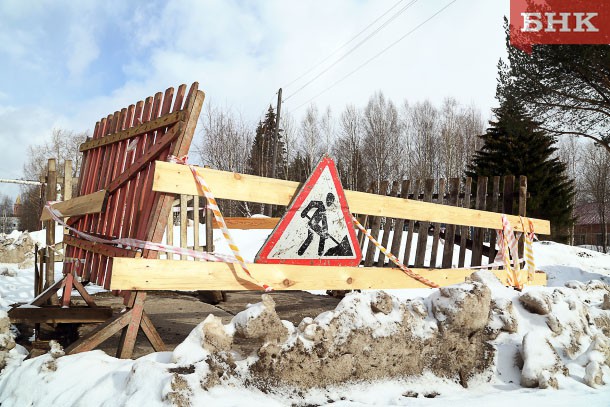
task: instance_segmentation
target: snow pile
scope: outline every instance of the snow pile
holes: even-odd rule
[[[519,297],[522,308],[536,315],[529,320],[528,333],[523,336],[522,353],[524,364],[520,383],[527,387],[558,387],[559,374],[576,376],[592,387],[603,384],[603,370],[610,366],[610,307],[606,300],[610,293],[610,287],[600,281],[592,281],[586,284],[576,281],[570,281],[563,287],[551,291],[540,288],[532,289]],[[533,329],[535,322],[542,326]]]
[[[0,262],[5,263],[20,263],[19,268],[33,267],[34,249],[34,242],[29,233],[25,232],[22,233],[18,232],[14,232],[8,235],[0,235]]]

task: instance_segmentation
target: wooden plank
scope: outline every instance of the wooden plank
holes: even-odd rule
[[[11,309],[8,314],[12,324],[23,323],[45,323],[49,324],[62,323],[98,323],[106,321],[112,317],[113,312],[111,307],[99,307],[95,308],[85,307],[41,307],[24,306]]]
[[[181,122],[179,122],[171,128],[167,133],[157,137],[156,143],[149,148],[144,155],[140,157],[119,176],[111,181],[106,188],[109,192],[113,192],[123,185],[133,177],[151,163],[149,162],[156,157],[174,141],[180,134],[182,126]]]
[[[488,206],[487,211],[498,212],[499,195],[500,177],[495,175],[493,178],[492,193],[491,200],[488,200]],[[488,254],[488,262],[491,263],[495,260],[496,252],[497,254],[496,248],[497,234],[493,229],[490,233],[490,248]]]
[[[425,258],[425,253],[427,246],[428,236],[428,232],[430,223],[420,219],[418,231],[418,237],[416,249],[415,264],[414,262],[415,267],[423,267]],[[426,179],[424,183],[424,201],[428,203],[432,200],[432,196],[434,184],[435,179]]]
[[[87,214],[99,213],[103,211],[107,200],[107,193],[104,189],[100,191],[71,199],[67,201],[57,203],[52,205],[52,208],[57,210],[65,217],[75,216]],[[46,208],[43,209],[40,219],[42,221],[47,221],[53,219]]]
[[[67,201],[72,199],[72,186],[73,182],[72,171],[72,160],[65,160],[64,165],[64,173],[63,186],[62,190],[63,192],[62,201]]]
[[[398,257],[400,254],[400,250],[405,220],[401,218],[396,218],[394,225],[394,231],[391,248],[391,253]],[[408,195],[410,186],[410,180],[403,180],[401,187],[401,193],[400,197],[405,199]],[[397,267],[393,262],[389,262],[391,267]]]
[[[56,168],[56,159],[48,159],[47,176],[47,180],[46,193],[45,197],[46,201],[55,201],[57,198],[56,181],[57,177]],[[54,264],[55,256],[53,250],[47,250],[47,259],[45,277],[45,288],[52,286],[54,282]],[[46,242],[47,246],[52,246],[55,242],[55,222],[50,220],[46,221]],[[52,295],[51,300],[57,299],[55,295]]]
[[[432,250],[430,258],[430,268],[436,268],[437,264],[436,260],[438,253],[438,248],[440,237],[440,231],[441,227],[440,223],[436,222],[437,223],[433,223],[434,232],[433,233],[433,237]],[[445,179],[439,179],[439,189],[437,201],[438,204],[443,204],[444,200],[445,190]]]
[[[66,235],[68,236],[64,236],[64,242],[68,245],[108,257],[134,257],[137,251],[94,242],[88,241],[77,237]]]
[[[168,245],[173,246],[174,244],[174,218],[173,207],[172,205],[172,209],[169,214],[167,223],[166,242]],[[173,254],[172,254],[167,253],[167,258],[173,259]]]
[[[197,196],[193,196],[193,222],[194,240],[193,249],[196,251],[200,251],[199,232],[200,223],[199,204],[200,198]]]
[[[155,352],[163,352],[168,350],[165,344],[153,324],[151,320],[145,311],[143,311],[140,326],[145,335],[153,348]]]
[[[388,248],[388,243],[393,221],[392,218],[385,217],[385,221],[383,231],[383,235],[381,240],[381,244],[384,248]],[[396,196],[400,183],[397,181],[393,181],[392,186],[390,193],[390,196]],[[385,260],[385,255],[380,251],[378,256],[377,265],[379,267],[383,267]]]
[[[374,216],[385,216],[461,225],[468,225],[476,227],[495,228],[501,227],[501,214],[436,204],[395,197],[380,196],[375,194],[346,190],[345,195],[352,212]],[[220,198],[279,205],[288,205],[300,184],[295,182],[202,168],[197,168],[198,172],[206,181],[216,198]],[[192,173],[187,166],[165,162],[156,162],[153,190],[168,193],[202,194],[198,189]],[[532,219],[539,234],[545,234],[551,229],[547,220]],[[518,216],[508,216],[511,222],[518,231],[521,227]]]
[[[116,258],[111,289],[132,290],[255,290],[262,289],[236,264],[225,263],[146,259]],[[250,264],[249,269],[254,277],[267,283],[276,290],[322,290],[381,289],[404,288],[427,288],[423,284],[409,277],[400,270],[391,268],[361,267],[304,266],[280,264]],[[443,286],[462,282],[474,271],[463,269],[414,269],[415,272]],[[546,279],[544,274],[536,275],[535,285],[543,285]],[[494,271],[502,280],[506,282],[506,271]]]
[[[79,149],[80,152],[84,152],[91,149],[109,145],[121,141],[133,138],[139,135],[157,130],[161,128],[166,127],[183,120],[186,116],[186,111],[178,111],[173,113],[162,116],[153,120],[134,127],[111,134],[99,139],[93,139],[82,144]]]
[[[187,196],[183,194],[180,194],[180,243],[180,248],[187,248],[187,230],[188,226],[187,213]],[[188,256],[184,255],[181,255],[181,260],[186,260]]]
[[[412,217],[410,217],[408,223],[408,233],[405,248],[404,256],[403,260],[403,264],[408,266],[410,264],[411,253],[411,249],[414,235],[415,227],[415,219]],[[417,197],[419,194],[421,184],[421,180],[416,180],[414,184],[413,195]]]
[[[503,209],[503,213],[508,214],[513,214],[514,190],[514,184],[515,178],[512,174],[508,176],[504,176]],[[510,219],[511,224],[515,222]]]
[[[369,240],[368,243],[364,263],[365,266],[372,266],[374,261],[374,257],[377,249],[373,242]],[[376,240],[380,240],[378,238],[381,222],[381,216],[375,216],[371,221],[371,228],[370,233]],[[386,195],[389,182],[385,180],[380,183],[379,195]]]
[[[125,313],[120,314],[98,326],[93,330],[66,348],[65,349],[66,354],[74,354],[91,350],[112,336],[131,322],[132,312],[129,308]]]
[[[466,224],[460,228],[460,249],[458,259],[458,267],[464,267],[465,263],[466,243],[468,239],[469,232],[469,228]],[[471,193],[472,181],[471,177],[467,177],[465,181],[464,190],[464,196],[462,200],[462,207],[466,208],[470,208],[471,200]]]
[[[527,189],[527,176],[519,176],[519,187],[518,210],[518,215],[522,217],[526,216]],[[525,239],[521,238],[518,242],[518,254],[519,258],[523,258],[524,254],[524,247]],[[522,225],[527,229],[528,225]],[[525,220],[524,223],[528,223]]]
[[[482,262],[482,248],[484,237],[485,230],[482,228],[475,228],[474,232],[473,241],[473,247],[471,255],[471,262],[470,266],[480,266]],[[479,176],[477,182],[476,209],[485,209],[486,204],[487,188],[488,177]]]
[[[216,221],[212,210],[209,208],[207,199],[204,198],[205,216],[205,238],[206,240],[205,251],[210,253],[214,252],[213,231],[213,223]]]
[[[135,291],[130,294],[135,297],[131,302],[134,305],[130,306],[132,315],[128,325],[124,327],[117,351],[117,358],[126,359],[131,358],[140,326],[144,308],[144,304],[146,297],[146,291]]]
[[[449,268],[452,266],[454,249],[456,248],[454,243],[455,239],[456,226],[452,224],[447,224],[445,231],[445,242],[443,251],[442,268]],[[460,178],[452,178],[449,182],[449,195],[448,204],[452,206],[457,206],[458,202],[458,198],[460,183]]]
[[[279,222],[280,218],[259,218],[237,217],[227,217],[225,221],[229,229],[240,229],[244,230],[255,229],[274,229],[278,222]],[[219,229],[220,227],[214,219],[212,223],[214,229]]]
[[[194,82],[187,97],[185,110],[188,114],[185,116],[186,124],[182,134],[170,148],[169,153],[180,158],[188,153],[205,96],[204,92],[198,90],[198,83]],[[161,240],[165,227],[165,221],[171,208],[170,203],[174,198],[163,194],[156,194],[154,203],[151,211],[148,217],[148,221],[144,238],[148,241],[156,242]],[[143,257],[154,257],[157,255],[148,251],[144,251]],[[198,191],[194,193],[181,191],[178,193],[184,193],[190,195],[199,195]],[[154,174],[151,170],[151,186]]]

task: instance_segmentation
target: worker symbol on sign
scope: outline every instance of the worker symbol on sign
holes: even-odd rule
[[[326,156],[320,163],[296,195],[286,212],[257,255],[255,261],[261,263],[276,263],[335,266],[340,265],[358,265],[362,256],[355,233],[350,213],[333,160]]]
[[[310,201],[306,208],[301,213],[300,217],[309,219],[308,226],[308,234],[306,239],[300,247],[297,253],[302,256],[314,239],[314,233],[319,236],[318,255],[323,256],[325,245],[327,238],[334,239],[328,232],[328,223],[326,213],[326,208],[332,206],[335,201],[335,196],[329,192],[326,196],[326,207],[322,201],[314,200]],[[351,254],[350,246],[338,248],[340,250],[334,250],[335,254],[326,254],[329,255],[347,255]],[[312,209],[314,209],[313,215],[308,216]]]

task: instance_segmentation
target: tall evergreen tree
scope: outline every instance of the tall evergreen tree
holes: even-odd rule
[[[539,124],[528,115],[518,100],[509,95],[499,95],[500,107],[494,109],[496,120],[490,122],[490,126],[485,134],[480,136],[484,143],[482,149],[476,152],[466,174],[471,177],[482,176],[527,175],[529,197],[527,201],[527,216],[551,220],[553,238],[560,240],[565,239],[566,228],[572,223],[572,211],[574,191],[573,183],[566,175],[566,166],[554,154],[557,149],[554,145],[557,140],[539,128]]]
[[[256,130],[256,134],[252,145],[249,162],[251,173],[255,175],[267,177],[271,176],[272,170],[274,146],[276,122],[276,115],[271,105],[269,106],[264,122],[259,122]],[[275,178],[284,178],[285,164],[284,166],[286,149],[282,137],[282,131],[278,132],[278,140]]]
[[[272,171],[275,139],[276,119],[276,114],[270,105],[263,122],[259,122],[251,149],[249,163],[251,174],[266,177],[271,177]],[[281,130],[278,134],[275,178],[284,179],[287,166],[285,162],[286,149]],[[253,204],[249,206],[253,209],[253,213],[263,213],[265,210],[265,205],[259,204]]]

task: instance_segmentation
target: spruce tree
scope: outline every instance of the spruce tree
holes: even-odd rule
[[[484,176],[522,175],[527,176],[528,184],[527,216],[551,220],[553,239],[564,240],[567,227],[573,222],[572,217],[574,186],[572,180],[567,178],[565,165],[554,154],[557,149],[554,145],[556,140],[538,127],[539,123],[532,119],[518,100],[509,95],[499,95],[500,107],[493,109],[496,121],[490,121],[490,126],[485,134],[480,136],[484,143],[483,147],[476,152],[466,174],[471,177]]]
[[[266,177],[270,177],[272,172],[273,157],[276,121],[276,115],[271,106],[269,106],[264,122],[259,122],[256,130],[256,134],[252,145],[249,162],[251,173],[255,175]],[[285,178],[284,174],[285,148],[281,130],[278,134],[278,140],[275,178]]]

